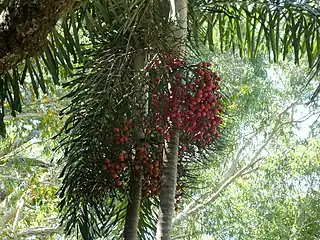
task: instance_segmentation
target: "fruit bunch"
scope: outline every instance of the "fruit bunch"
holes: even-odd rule
[[[125,188],[131,177],[138,178],[142,177],[142,193],[144,196],[159,195],[160,191],[160,169],[162,161],[163,144],[150,144],[145,141],[139,144],[135,144],[133,135],[134,127],[133,121],[125,119],[123,126],[115,127],[113,130],[113,145],[112,152],[113,158],[107,158],[104,160],[102,168],[109,186],[110,187]]]
[[[112,154],[116,153],[116,157],[104,159],[103,170],[110,185],[119,188],[125,188],[131,176],[142,178],[142,196],[154,196],[159,195],[161,186],[160,178],[163,158],[163,150],[165,141],[170,141],[170,132],[173,128],[179,130],[180,136],[179,150],[178,155],[181,162],[185,155],[190,153],[195,146],[198,149],[204,148],[215,141],[219,136],[217,129],[222,122],[220,115],[222,111],[220,103],[219,82],[223,79],[210,69],[211,64],[204,62],[187,67],[185,62],[175,57],[165,55],[155,59],[146,68],[146,72],[150,79],[148,89],[148,111],[143,121],[136,119],[127,119],[124,117],[122,126],[118,126],[114,127],[113,132],[114,149],[112,149]],[[184,176],[179,176],[177,190],[176,204],[179,204],[183,195],[184,183],[179,181]],[[141,130],[143,128],[143,138],[138,141],[133,137],[133,133]],[[183,164],[177,165],[182,168]]]
[[[151,84],[152,88],[152,95],[150,113],[152,119],[155,124],[154,128],[160,135],[164,134],[166,140],[170,140],[170,129],[177,128],[180,130],[181,142],[181,150],[180,155],[187,150],[187,146],[194,144],[201,148],[210,144],[220,136],[217,130],[217,126],[223,122],[219,115],[222,111],[220,104],[219,83],[222,80],[216,72],[212,72],[210,68],[211,63],[202,62],[197,65],[187,68],[184,61],[180,61],[176,58],[171,59],[165,59],[164,64],[171,74],[168,76],[167,72],[162,71],[161,63],[158,59],[153,61],[153,64],[147,68],[149,73],[152,78]]]
[[[125,119],[123,125],[119,127],[115,127],[113,130],[113,142],[112,146],[116,146],[111,150],[112,152],[112,158],[107,157],[104,161],[103,166],[103,172],[106,176],[109,181],[108,185],[118,187],[122,186],[124,178],[127,178],[128,171],[127,167],[127,163],[129,158],[128,149],[130,149],[131,142],[129,140],[132,134],[132,120]]]
[[[154,195],[159,195],[160,191],[160,165],[161,159],[158,159],[157,157],[152,150],[150,145],[146,143],[136,148],[136,156],[134,160],[133,159],[134,167],[137,176],[141,176],[142,174],[142,194],[143,196]]]

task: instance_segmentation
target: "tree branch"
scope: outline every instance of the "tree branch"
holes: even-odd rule
[[[4,120],[8,121],[9,120],[21,119],[28,118],[41,118],[46,115],[47,115],[47,113],[43,113],[39,112],[37,113],[30,113],[20,114],[14,117],[12,116],[6,116],[5,115]]]
[[[65,13],[71,11],[76,3],[80,2],[80,0],[13,0],[0,13],[0,74],[1,74],[10,69],[23,59],[29,56],[34,56],[43,51],[43,47],[45,44],[48,33]]]
[[[19,201],[17,205],[17,208],[14,221],[13,223],[12,230],[15,231],[18,225],[19,220],[21,212],[22,212],[23,207],[25,203],[24,199],[23,198],[24,194]]]
[[[27,181],[31,180],[29,178],[25,178],[17,177],[9,175],[1,175],[0,173],[0,179],[4,179],[3,178],[8,180],[21,181]],[[57,183],[46,181],[37,181],[41,184],[48,185],[54,185]]]
[[[214,201],[220,196],[221,192],[227,188],[230,184],[238,178],[242,176],[247,170],[254,166],[257,162],[265,158],[260,158],[256,160],[252,162],[251,162],[241,169],[235,174],[222,184],[218,187],[218,188],[204,203],[198,204],[193,208],[192,209],[188,208],[188,211],[183,211],[177,215],[177,216],[173,221],[173,226],[177,225],[178,224],[189,216],[198,211],[209,203]]]
[[[64,227],[62,226],[58,226],[60,227],[45,227],[26,229],[22,230],[18,232],[15,236],[17,238],[32,236],[48,235],[57,234],[62,234],[64,230]]]
[[[15,209],[11,211],[10,211],[5,214],[4,215],[0,220],[0,229],[1,229],[5,226],[7,222],[14,218],[16,215],[17,210]]]

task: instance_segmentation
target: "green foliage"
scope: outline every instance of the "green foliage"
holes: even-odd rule
[[[309,80],[318,74],[320,67],[319,31],[318,26],[319,9],[315,2],[305,3],[299,3],[295,1],[258,1],[248,4],[248,2],[228,1],[216,3],[213,1],[206,2],[200,1],[190,1],[189,21],[190,37],[191,42],[196,49],[201,44],[208,43],[211,51],[216,51],[219,46],[220,52],[229,51],[237,53],[242,57],[246,56],[250,59],[254,59],[265,53],[270,62],[278,62],[282,59],[292,60],[298,65],[303,58],[307,60],[310,72]],[[317,96],[319,89],[317,87],[311,98],[311,102]]]
[[[308,106],[303,104],[308,100],[309,89],[301,88],[301,81],[305,80],[306,69],[283,62],[279,65],[272,65],[261,62],[250,63],[239,59],[227,54],[212,56],[217,66],[224,70],[225,94],[229,94],[228,103],[228,114],[225,120],[227,124],[226,132],[233,133],[228,135],[225,151],[211,157],[215,159],[213,166],[202,173],[201,180],[202,184],[198,185],[199,189],[189,189],[190,199],[185,200],[181,210],[177,215],[187,213],[187,217],[175,227],[175,235],[178,240],[180,235],[184,239],[295,239],[317,239],[317,230],[319,207],[317,203],[319,196],[317,188],[319,177],[317,173],[319,165],[319,140],[309,138],[308,130],[313,121],[315,125],[319,116],[319,109],[318,102]],[[279,121],[283,121],[287,124],[281,126],[281,130],[276,135],[272,135]],[[252,161],[259,161],[241,174],[235,175]],[[223,187],[224,182],[230,180],[233,176],[237,176],[228,187]],[[220,187],[225,190],[216,195]],[[272,218],[268,219],[268,212],[272,212]],[[291,229],[296,228],[298,232],[292,233]],[[270,139],[268,146],[263,144]],[[290,106],[288,111],[280,112]],[[306,224],[310,221],[310,227]]]
[[[164,34],[160,42],[158,28],[160,23],[154,24],[156,15],[151,14],[155,7],[148,1],[139,1],[135,2],[119,1],[115,5],[112,1],[96,2],[88,4],[83,16],[87,24],[83,33],[91,42],[92,46],[81,53],[85,56],[84,64],[77,72],[77,76],[71,81],[65,84],[71,91],[66,97],[72,99],[70,104],[61,114],[69,116],[61,133],[63,139],[59,144],[65,150],[60,162],[65,167],[60,177],[64,177],[60,194],[62,200],[60,205],[67,232],[70,233],[77,229],[85,239],[93,239],[103,236],[111,236],[116,240],[123,236],[118,234],[123,229],[126,213],[126,208],[130,200],[127,193],[131,186],[128,177],[133,166],[127,166],[120,174],[123,180],[113,189],[114,181],[108,181],[107,175],[112,173],[102,170],[106,159],[117,159],[121,151],[132,152],[132,147],[141,142],[140,127],[136,127],[130,143],[124,148],[114,142],[114,129],[122,125],[126,119],[134,119],[135,126],[142,126],[144,121],[144,97],[146,90],[146,75],[140,68],[144,67],[147,57],[158,52],[160,47],[164,51],[172,47],[166,45],[166,40],[170,37]],[[143,222],[150,221],[154,216],[146,213],[152,211],[149,201],[142,201],[141,215],[146,216]],[[155,230],[146,224],[140,227],[140,237]],[[142,66],[136,69],[136,62],[139,57],[142,61]],[[167,26],[162,25],[164,31]],[[153,29],[149,27],[153,24]],[[149,232],[144,231],[149,228]]]
[[[6,117],[7,133],[7,138],[1,142],[0,161],[0,189],[0,223],[1,227],[0,236],[1,239],[9,239],[13,238],[22,239],[33,236],[40,240],[40,235],[48,235],[48,239],[55,239],[55,234],[62,235],[62,229],[57,226],[58,218],[58,210],[57,205],[59,201],[56,194],[60,184],[57,178],[57,172],[61,169],[50,161],[55,157],[52,150],[58,143],[50,139],[59,132],[59,130],[62,126],[63,120],[59,120],[58,113],[64,105],[66,101],[57,101],[61,95],[61,89],[51,86],[52,91],[52,95],[48,96],[41,94],[37,101],[34,97],[34,94],[30,88],[24,88],[22,92],[24,96],[23,100],[26,105],[25,113],[14,118],[10,117]],[[30,82],[27,77],[26,82]]]
[[[220,198],[214,208],[207,208],[204,213],[203,222],[204,224],[202,229],[210,235],[220,238],[232,237],[236,239],[318,239],[319,235],[319,231],[318,226],[320,217],[319,198],[319,176],[316,174],[319,170],[319,140],[311,139],[307,145],[296,145],[292,151],[285,155],[282,153],[276,154],[268,160],[261,170],[249,178],[238,181],[237,186],[233,186],[227,192],[229,198]]]
[[[22,199],[31,206],[23,218],[23,226],[40,226],[40,223],[53,224],[43,216],[56,211],[55,205],[58,200],[52,195],[59,185],[55,178],[53,186],[47,186],[41,182],[52,178],[56,172],[47,161],[53,157],[51,150],[57,143],[48,141],[62,126],[56,114],[67,99],[73,98],[62,114],[70,115],[62,130],[68,135],[61,134],[57,138],[66,150],[61,162],[67,164],[62,174],[65,178],[61,192],[63,211],[69,232],[75,227],[84,238],[94,238],[107,235],[112,239],[120,238],[128,199],[125,191],[119,192],[107,191],[105,182],[100,173],[108,140],[113,130],[110,120],[116,123],[124,113],[139,114],[134,103],[140,101],[136,94],[143,88],[143,77],[133,69],[133,59],[142,52],[148,52],[150,59],[155,54],[164,50],[172,50],[174,46],[169,46],[171,29],[158,21],[162,18],[151,13],[158,10],[164,15],[168,10],[144,0],[130,1],[94,0],[65,16],[49,34],[43,52],[37,57],[23,59],[17,66],[0,76],[0,134],[4,134],[7,119],[7,139],[1,142],[2,151],[0,159],[1,170],[6,174],[24,180],[22,185],[17,184],[17,179],[6,180],[4,186],[5,199],[11,193],[4,211],[9,211]],[[214,60],[218,71],[223,73],[224,103],[227,107],[224,125],[227,143],[223,153],[206,155],[212,164],[213,169],[204,170],[199,185],[200,191],[188,190],[189,195],[210,196],[205,187],[218,184],[222,174],[236,150],[250,143],[249,133],[258,133],[256,140],[241,157],[251,157],[260,142],[272,134],[272,127],[277,124],[279,111],[282,107],[298,99],[300,104],[310,99],[314,101],[309,107],[311,111],[318,107],[316,96],[320,87],[316,82],[309,82],[306,69],[316,78],[320,69],[318,8],[308,3],[303,4],[292,1],[278,1],[274,3],[263,1],[252,3],[190,1],[189,36],[191,50],[199,50],[200,43],[208,43],[211,51],[215,53]],[[206,208],[203,218],[190,224],[189,239],[195,239],[205,232],[212,235],[213,230],[225,238],[235,236],[260,239],[286,238],[292,234],[310,239],[318,234],[315,230],[319,217],[310,213],[318,208],[319,192],[304,193],[298,200],[293,197],[300,194],[296,189],[288,192],[284,189],[283,181],[295,182],[305,178],[314,180],[314,167],[307,159],[317,159],[317,150],[299,140],[298,156],[292,153],[269,158],[268,168],[262,169],[264,179],[257,174],[253,179],[239,181],[240,188],[232,188],[229,193],[231,198],[219,200],[216,209]],[[142,239],[153,239],[157,200],[143,199],[139,234]],[[284,149],[298,133],[291,124],[279,132],[280,142],[273,143],[267,150]],[[59,84],[61,80],[69,93],[58,105],[57,99],[62,95],[59,89],[56,93],[56,99],[49,99],[45,93],[57,91],[51,83]],[[20,236],[17,230],[11,231],[13,223],[12,218],[0,235]],[[280,61],[284,58],[297,63],[309,63],[297,74],[295,65]],[[22,106],[32,120],[20,121]],[[269,61],[279,62],[282,67],[266,65],[265,52]],[[252,62],[230,57],[232,53],[241,57],[248,57]],[[290,120],[290,114],[286,111],[282,116],[281,120]],[[313,133],[316,137],[318,125],[316,121],[313,125]],[[258,194],[262,187],[256,183],[264,184],[268,190]],[[272,212],[272,217],[264,216],[266,209]],[[248,198],[256,205],[248,208]],[[261,227],[253,224],[263,218]],[[33,159],[35,151],[41,159]],[[200,168],[195,160],[194,171]],[[3,9],[3,1],[0,1],[0,13]],[[244,160],[239,163],[240,168],[246,164]],[[309,94],[313,89],[317,89],[313,95]],[[279,194],[274,199],[273,191]],[[6,115],[10,111],[13,118]],[[277,189],[272,183],[277,182]],[[23,227],[18,223],[18,230]],[[26,154],[32,148],[30,155]],[[115,112],[118,117],[113,118]]]

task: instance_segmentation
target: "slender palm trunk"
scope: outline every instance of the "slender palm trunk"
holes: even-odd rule
[[[170,141],[166,142],[165,151],[163,170],[161,178],[160,206],[158,220],[156,238],[158,240],[167,240],[171,239],[172,226],[173,214],[174,210],[175,196],[177,177],[178,150],[179,144],[179,129],[173,129],[170,134]],[[179,44],[177,47],[180,52],[182,56],[185,55],[185,41],[187,34],[187,0],[171,0],[171,3],[175,2],[171,7],[171,16],[175,21],[176,25],[175,36],[174,36]]]
[[[178,155],[179,137],[179,133],[177,130],[173,130],[170,135],[171,135],[170,141],[166,143],[165,152],[166,150],[165,156],[162,175],[161,182],[160,203],[160,207],[157,226],[157,231],[156,240],[167,240],[171,238],[171,233],[173,214],[175,199],[175,195],[177,176],[177,165]]]
[[[138,179],[132,180],[130,184],[129,197],[129,202],[127,206],[126,220],[125,224],[124,233],[124,239],[127,240],[136,240],[137,238],[137,233],[139,221],[139,213],[141,197],[141,176],[138,177]]]
[[[138,231],[139,220],[140,206],[141,199],[142,183],[142,176],[135,175],[132,171],[129,193],[129,199],[127,207],[126,218],[124,230],[124,240],[136,240]],[[146,60],[146,52],[140,52],[134,60],[134,69],[138,72],[144,68]],[[142,114],[145,114],[147,111],[147,104],[143,110],[142,109]],[[140,135],[140,138],[143,138],[142,128]],[[142,99],[146,98],[148,96],[142,96]],[[133,114],[138,114],[138,112],[134,112]],[[144,91],[141,92],[144,94]],[[141,116],[137,116],[138,118]]]

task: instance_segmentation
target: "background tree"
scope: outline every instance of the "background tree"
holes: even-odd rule
[[[57,173],[62,169],[50,161],[57,157],[60,153],[53,154],[52,149],[57,145],[57,141],[50,140],[53,136],[57,134],[62,126],[63,120],[59,118],[59,111],[65,106],[66,102],[58,100],[62,96],[61,88],[50,85],[51,91],[50,96],[41,94],[37,100],[30,83],[26,80],[26,87],[22,90],[23,98],[23,103],[26,105],[24,114],[14,117],[7,117],[5,121],[7,125],[7,137],[1,142],[0,161],[0,183],[0,239],[9,239],[13,238],[24,239],[33,236],[39,239],[45,235],[48,239],[53,239],[54,234],[63,235],[63,228],[57,224],[59,221],[57,204],[59,200],[56,196],[56,192],[60,186]]]
[[[297,91],[305,73],[305,69],[298,69],[287,63],[280,66],[257,63],[253,65],[234,59],[230,56],[223,60],[220,56],[218,62],[228,61],[229,64],[233,61],[234,65],[229,65],[233,81],[238,82],[229,86],[231,92],[235,91],[230,104],[230,118],[227,118],[229,131],[235,134],[230,134],[225,152],[213,157],[217,161],[208,171],[204,171],[200,189],[190,191],[191,199],[184,203],[181,210],[174,219],[175,233],[176,239],[203,239],[205,233],[215,238],[222,239],[229,237],[254,239],[284,237],[284,238],[299,237],[291,232],[282,233],[279,226],[289,224],[280,218],[273,228],[276,232],[271,232],[270,224],[266,226],[270,234],[262,233],[256,234],[259,228],[259,224],[253,224],[261,221],[254,212],[259,208],[258,212],[264,213],[265,209],[262,205],[270,209],[277,206],[271,205],[279,200],[275,195],[282,199],[279,203],[285,211],[291,212],[290,208],[285,208],[284,199],[296,199],[296,194],[304,198],[305,194],[303,188],[298,184],[294,187],[291,179],[296,173],[292,168],[284,168],[288,171],[282,172],[282,166],[290,165],[301,158],[293,159],[289,157],[294,151],[299,152],[296,147],[309,141],[314,142],[311,135],[308,141],[308,130],[320,116],[318,103],[314,102],[313,106],[306,108],[302,103],[307,100],[309,89],[303,89],[296,101]],[[310,167],[316,169],[318,158],[308,156]],[[318,182],[318,177],[313,175],[306,178],[311,182]],[[243,209],[237,206],[248,206],[252,211],[242,214]],[[270,181],[272,189],[265,191],[266,181]],[[310,195],[310,202],[317,201],[317,195]],[[228,69],[225,68],[225,85],[228,81]],[[310,151],[311,156],[315,156],[317,149],[316,144],[314,150]],[[288,189],[288,182],[292,182],[293,192]],[[283,189],[283,195],[274,191],[278,188]],[[259,202],[258,195],[263,198],[264,203]],[[304,166],[299,166],[299,171],[303,172]],[[241,219],[246,219],[241,224],[237,225]],[[319,212],[315,204],[313,210]],[[264,173],[265,169],[274,169]],[[281,84],[272,83],[274,81],[281,82]],[[258,205],[252,208],[255,201]],[[301,99],[304,91],[306,96]],[[234,200],[230,200],[234,194]],[[252,229],[249,234],[248,228]],[[257,106],[255,102],[261,103]],[[250,82],[250,87],[246,84]],[[290,104],[291,100],[295,104]],[[247,195],[249,191],[252,195]]]

